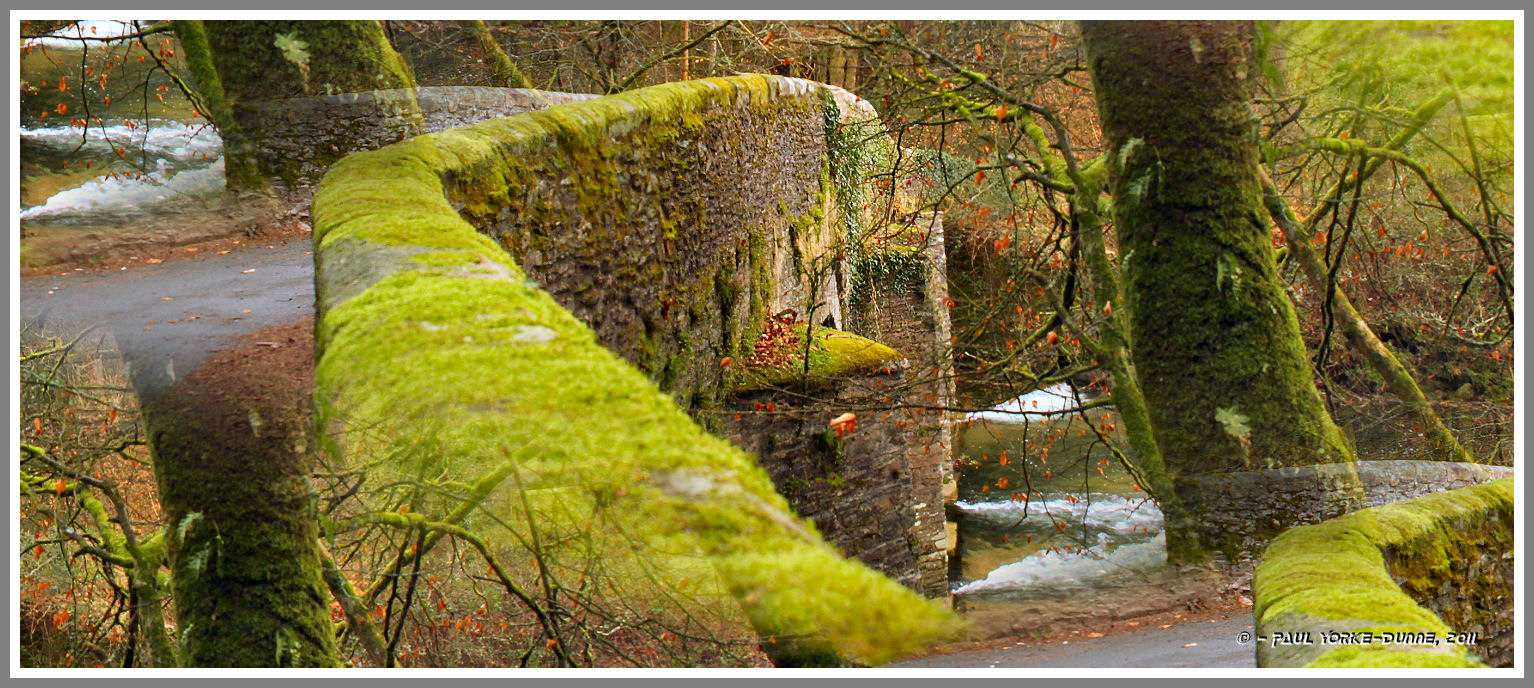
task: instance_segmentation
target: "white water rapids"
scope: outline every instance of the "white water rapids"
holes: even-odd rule
[[[93,217],[142,213],[185,202],[216,197],[223,189],[222,142],[212,128],[159,119],[144,125],[130,125],[123,121],[108,120],[85,129],[65,126],[22,128],[19,137],[33,159],[46,159],[48,174],[80,169],[88,162],[101,174],[80,178],[74,185],[57,191],[40,204],[20,209],[21,220],[85,223]]]

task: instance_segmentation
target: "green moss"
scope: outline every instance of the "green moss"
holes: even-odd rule
[[[1306,665],[1307,668],[1478,668],[1484,665],[1459,655],[1435,652],[1423,652],[1372,647],[1347,646],[1333,649]]]
[[[233,103],[414,87],[414,80],[404,62],[390,45],[381,24],[376,21],[205,21],[206,35],[225,90]],[[305,43],[308,58],[303,67],[289,59],[275,43],[278,35],[290,35]]]
[[[325,316],[321,336],[329,342],[317,373],[318,388],[347,401],[344,418],[382,422],[380,446],[358,446],[363,438],[349,439],[354,457],[409,456],[393,469],[403,481],[437,473],[470,477],[493,469],[508,456],[520,464],[521,481],[527,488],[574,484],[595,495],[627,494],[602,515],[608,527],[642,536],[648,548],[697,552],[710,557],[762,632],[787,634],[792,628],[868,661],[884,661],[886,640],[834,600],[872,595],[903,611],[903,627],[918,640],[901,638],[903,644],[926,642],[949,629],[942,613],[887,579],[842,560],[822,545],[803,541],[777,524],[789,510],[748,456],[700,430],[641,375],[595,343],[591,333],[544,294],[513,280],[461,279],[408,271],[389,278]],[[695,473],[720,489],[702,494],[675,494],[666,490],[678,471]],[[797,570],[814,571],[820,587],[804,589],[780,587]],[[744,508],[726,486],[742,487],[765,512]],[[774,550],[772,560],[736,566],[737,558]],[[588,423],[594,413],[604,418],[601,424]],[[327,413],[327,426],[343,417]]]
[[[1442,636],[1451,630],[1436,614],[1418,605],[1396,581],[1399,577],[1428,596],[1437,596],[1440,586],[1451,577],[1451,553],[1458,541],[1475,538],[1474,531],[1511,526],[1495,514],[1511,513],[1513,501],[1511,478],[1487,484],[1437,493],[1406,502],[1365,509],[1315,525],[1296,528],[1281,535],[1268,547],[1254,576],[1255,613],[1259,628],[1281,626],[1295,619],[1318,619],[1320,623],[1337,622],[1343,630],[1430,631]],[[1389,662],[1394,655],[1349,654],[1337,661],[1358,661],[1377,656]]]
[[[476,253],[458,250],[460,251],[440,251],[417,254],[411,257],[413,261],[423,266],[443,268],[453,267],[457,268],[479,263],[479,257]]]
[[[901,359],[901,355],[890,347],[854,334],[823,327],[815,327],[808,348],[809,365],[806,370],[804,341],[807,327],[802,323],[794,327],[799,341],[783,366],[741,366],[733,368],[728,381],[734,391],[796,386],[820,387],[851,374],[890,364]]]
[[[845,457],[845,441],[841,434],[830,428],[828,428],[815,436],[815,443],[818,449],[834,463],[839,462]]]
[[[659,581],[678,571],[707,571],[762,635],[782,636],[786,662],[819,663],[833,655],[876,664],[954,635],[958,624],[952,613],[859,564],[848,562],[819,540],[813,527],[798,520],[751,457],[700,428],[641,372],[598,344],[594,333],[529,280],[496,243],[477,233],[444,195],[444,187],[470,216],[502,206],[507,183],[569,161],[573,191],[594,209],[612,194],[611,141],[654,124],[706,127],[705,109],[746,100],[761,108],[785,82],[768,77],[743,77],[668,84],[422,137],[344,159],[332,168],[314,199],[315,240],[320,254],[356,240],[350,260],[372,245],[382,261],[398,260],[397,246],[410,246],[411,262],[431,268],[460,268],[475,258],[472,269],[402,270],[378,276],[343,300],[323,300],[316,330],[323,352],[315,375],[321,432],[349,465],[372,464],[369,477],[377,485],[476,484],[475,493],[430,489],[418,513],[460,514],[506,547],[527,541],[530,524],[536,523],[556,561],[596,553],[617,573],[637,559],[656,565],[641,576],[612,575],[615,581]],[[751,319],[761,322],[773,293],[764,231],[746,230]],[[894,351],[871,342],[820,337],[826,375],[890,359]],[[738,303],[733,268],[723,267],[711,287],[703,280],[683,297]],[[522,496],[559,490],[566,497],[532,509]],[[711,613],[731,606],[700,596],[692,613]],[[608,250],[610,240],[595,226],[589,250]],[[678,375],[691,361],[660,363]],[[513,236],[506,248],[531,248]]]

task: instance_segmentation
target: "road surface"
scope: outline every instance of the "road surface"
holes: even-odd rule
[[[1071,668],[1255,668],[1255,647],[1249,642],[1244,644],[1238,639],[1243,631],[1250,633],[1253,622],[1252,613],[1248,611],[1190,618],[1164,629],[1157,626],[1134,630],[1110,633],[1098,638],[1076,637],[1068,640],[1045,643],[1022,642],[1012,646],[950,654],[932,655],[887,665],[882,668],[948,668],[967,667],[990,668],[1024,667]]]
[[[225,347],[234,337],[304,317],[313,311],[313,265],[308,235],[232,248],[227,254],[181,258],[152,265],[133,263],[124,268],[75,270],[70,267],[22,279],[20,299],[21,323],[40,323],[47,332],[66,337],[92,326],[111,332],[129,365],[134,368],[133,381],[143,399],[152,397],[198,366],[208,352]]]

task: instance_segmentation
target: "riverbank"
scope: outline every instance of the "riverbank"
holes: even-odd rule
[[[309,236],[308,200],[300,198],[283,198],[258,194],[237,194],[202,203],[190,203],[178,209],[118,222],[97,224],[81,229],[54,229],[21,237],[19,264],[23,279],[61,271],[84,271],[140,265],[152,265],[167,261],[210,255],[260,241],[277,241]]]

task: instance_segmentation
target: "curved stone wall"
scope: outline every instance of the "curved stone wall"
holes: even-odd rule
[[[762,318],[786,307],[819,318],[840,316],[816,308],[834,279],[837,226],[824,129],[836,114],[814,83],[778,77],[749,76],[668,84],[420,137],[342,159],[324,177],[313,206],[318,307],[316,392],[321,438],[346,466],[369,466],[369,484],[413,494],[414,512],[496,530],[500,543],[513,543],[534,523],[549,541],[574,543],[617,571],[646,560],[652,580],[694,581],[689,596],[725,592],[784,663],[816,663],[837,656],[875,665],[952,635],[956,622],[950,611],[839,555],[819,540],[814,525],[798,520],[751,457],[696,425],[651,379],[656,379],[688,405],[706,404],[719,393],[725,357],[748,349]],[[467,489],[420,491],[425,482],[445,480]]]
[[[1185,506],[1198,514],[1198,522],[1206,541],[1228,543],[1226,555],[1233,560],[1256,554],[1279,534],[1293,527],[1320,522],[1360,508],[1379,506],[1441,491],[1475,485],[1513,476],[1510,467],[1452,462],[1409,460],[1386,460],[1326,464],[1230,473],[1183,476],[1178,479],[1178,490]],[[1339,485],[1360,485],[1358,490],[1339,489]]]
[[[1265,552],[1254,576],[1257,663],[1261,667],[1440,667],[1510,666],[1513,658],[1513,479],[1505,478],[1494,482],[1431,494],[1413,500],[1360,510],[1322,523],[1293,529],[1276,538]]]

